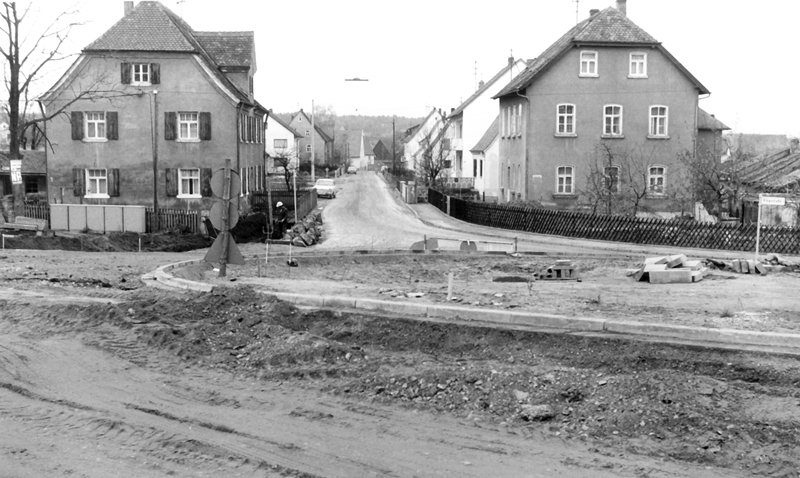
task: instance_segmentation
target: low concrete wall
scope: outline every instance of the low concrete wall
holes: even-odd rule
[[[101,232],[127,232],[146,233],[146,208],[141,206],[99,205],[67,204],[51,204],[50,209],[50,225],[52,230],[74,231],[78,232],[86,229]]]

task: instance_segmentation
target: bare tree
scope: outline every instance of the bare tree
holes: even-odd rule
[[[276,169],[280,167],[283,171],[284,180],[288,190],[292,191],[292,175],[296,168],[298,158],[294,149],[280,148],[275,150],[275,156],[273,156],[273,162]]]
[[[58,13],[43,29],[37,28],[37,16],[40,12],[32,9],[33,3],[29,4],[20,12],[15,2],[4,2],[0,14],[0,54],[5,59],[4,80],[9,99],[4,106],[9,122],[9,159],[20,159],[20,142],[28,129],[33,129],[36,139],[42,139],[42,130],[39,125],[63,113],[76,101],[90,98],[123,96],[127,93],[113,90],[107,77],[97,77],[72,87],[71,97],[45,113],[43,109],[32,113],[32,100],[39,92],[34,90],[37,81],[46,76],[48,68],[57,66],[75,57],[74,53],[64,52],[65,44],[72,30],[83,23],[72,20],[78,12],[75,8]],[[18,214],[22,213],[23,184],[14,184],[15,210]]]
[[[443,171],[451,167],[450,149],[446,139],[446,132],[449,126],[449,122],[445,122],[443,126],[440,130],[434,128],[421,140],[420,145],[421,149],[420,156],[420,160],[417,166],[422,175],[425,179],[426,184],[430,186],[436,186]]]
[[[584,205],[591,209],[593,213],[617,214],[635,216],[641,212],[652,212],[646,205],[646,198],[657,198],[672,207],[674,201],[682,198],[680,189],[677,185],[669,186],[665,183],[667,171],[659,154],[660,148],[656,146],[649,148],[643,146],[632,148],[621,148],[601,140],[596,146],[590,158],[585,184],[578,192]],[[678,171],[669,171],[671,178],[678,178]]]

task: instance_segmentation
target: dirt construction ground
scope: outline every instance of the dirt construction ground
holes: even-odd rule
[[[564,256],[359,256],[297,257],[298,267],[288,268],[285,256],[273,256],[260,277],[253,256],[265,250],[262,244],[241,246],[249,264],[231,267],[225,280],[201,266],[180,271],[181,275],[222,285],[211,293],[184,293],[145,287],[139,277],[161,265],[203,257],[203,252],[84,252],[8,250],[0,252],[0,477],[123,476],[484,477],[659,477],[800,476],[800,362],[797,357],[663,345],[605,337],[466,326],[346,312],[299,310],[262,292],[274,290],[446,303],[448,274],[452,271],[454,303],[478,307],[530,310],[573,316],[602,317],[797,333],[798,323],[797,273],[752,276],[716,271],[699,284],[658,286],[634,282],[624,274],[642,258],[592,255],[571,258],[580,270],[582,282],[496,282],[496,277],[528,277]]]

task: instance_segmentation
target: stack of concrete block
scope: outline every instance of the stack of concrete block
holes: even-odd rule
[[[691,283],[700,281],[707,275],[708,270],[700,260],[687,260],[686,255],[681,254],[677,255],[646,258],[642,267],[633,274],[635,281],[648,281],[651,283]]]
[[[557,260],[555,265],[548,267],[545,272],[538,274],[538,279],[543,280],[572,280],[578,278],[576,270],[570,260]]]
[[[758,274],[765,275],[767,272],[767,268],[762,264],[754,260],[745,260],[735,259],[730,263],[731,271],[748,274]]]

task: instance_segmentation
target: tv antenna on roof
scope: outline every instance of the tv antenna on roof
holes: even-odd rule
[[[177,0],[176,3],[180,5],[180,17],[182,20],[183,14],[183,4],[184,4],[186,0]]]
[[[581,0],[572,0],[576,5],[576,24],[579,23],[579,5]]]

